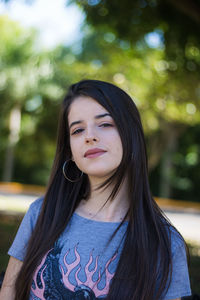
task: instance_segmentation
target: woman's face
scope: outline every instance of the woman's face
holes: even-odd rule
[[[123,152],[121,140],[117,129],[113,119],[105,108],[92,98],[84,96],[78,96],[72,103],[69,110],[68,119],[70,138],[70,148],[71,146],[72,157],[79,169],[88,175],[90,179],[95,178],[107,178],[116,170],[120,163],[122,158]]]

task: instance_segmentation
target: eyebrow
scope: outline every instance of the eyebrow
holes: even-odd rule
[[[98,119],[108,116],[112,117],[111,116],[109,113],[105,113],[103,114],[97,115],[93,118]],[[79,121],[75,121],[70,124],[69,129],[73,126],[77,124],[79,124],[83,122],[83,120],[77,120]]]

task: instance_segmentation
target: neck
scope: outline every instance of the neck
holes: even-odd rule
[[[103,221],[108,222],[118,222],[122,221],[126,214],[128,210],[129,206],[127,191],[127,180],[125,179],[120,188],[116,196],[112,199],[107,200],[112,192],[114,185],[111,185],[105,189],[96,189],[100,185],[95,182],[90,181],[91,190],[91,194],[87,200],[82,200],[76,210],[77,213],[87,218],[91,218],[95,220]]]

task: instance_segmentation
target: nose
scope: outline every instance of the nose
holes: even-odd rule
[[[97,138],[93,137],[94,138],[88,138],[87,136],[86,141],[87,144],[94,142],[97,142]]]
[[[87,131],[86,129],[85,140],[85,141],[87,144],[97,142],[99,141],[99,139],[95,131],[95,130],[88,129]]]

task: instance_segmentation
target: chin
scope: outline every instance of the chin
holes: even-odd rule
[[[105,178],[105,179],[111,176],[117,169],[119,165],[117,164],[110,165],[105,163],[94,163],[96,164],[91,164],[86,166],[86,165],[79,168],[84,172],[84,173],[88,175],[89,179],[91,177],[95,177],[101,179],[101,178]]]
[[[103,171],[95,172],[89,172],[87,173],[89,178],[92,179],[94,178],[99,179],[105,180],[112,176],[116,169],[108,171],[109,172],[105,172],[105,168]]]

